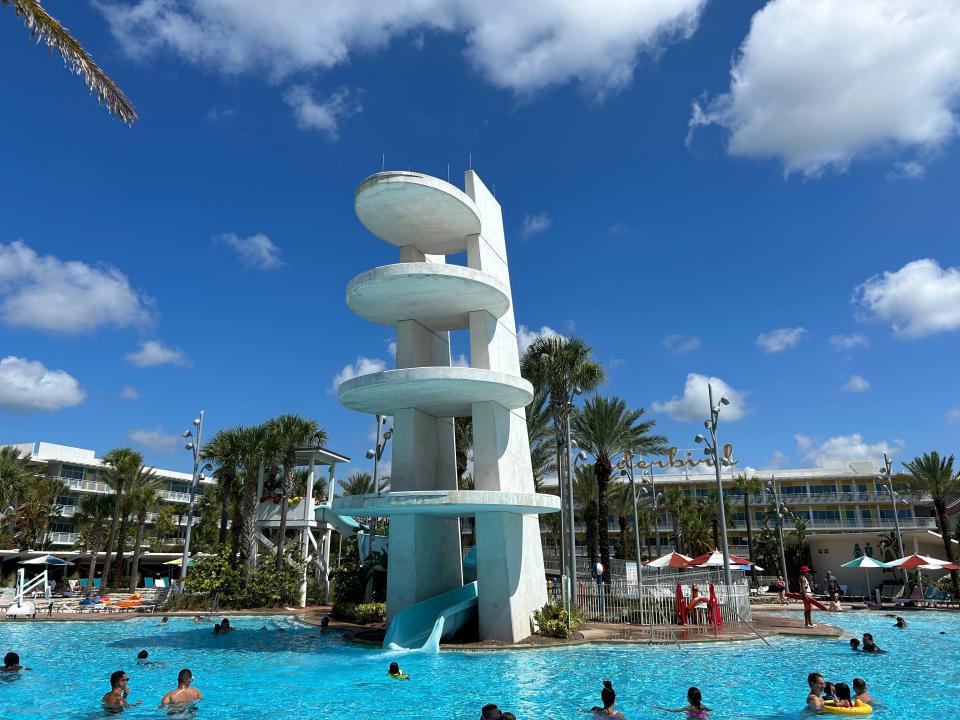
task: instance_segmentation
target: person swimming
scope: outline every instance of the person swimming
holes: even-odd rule
[[[101,703],[110,713],[117,713],[122,711],[125,707],[129,707],[141,704],[143,700],[139,700],[135,703],[128,703],[128,697],[130,692],[128,683],[129,679],[124,670],[118,670],[110,675],[110,682],[111,690],[101,698]]]
[[[488,703],[481,708],[481,720],[502,720],[504,714],[500,710],[496,704]]]
[[[862,652],[860,645],[860,640],[856,638],[851,638],[849,642],[850,648],[855,652]]]
[[[907,627],[907,623],[902,616],[896,616],[895,626],[893,627],[903,629]]]
[[[822,697],[823,700],[836,700],[836,693],[834,684],[829,682],[825,682],[823,690]]]
[[[10,651],[5,654],[3,660],[3,666],[0,670],[0,672],[15,672],[28,669],[20,665],[20,657],[16,652]]]
[[[885,652],[875,644],[873,637],[871,633],[863,633],[862,640],[863,638],[863,652],[868,653],[881,653]]]
[[[849,708],[853,705],[850,688],[847,684],[842,682],[834,684],[834,693],[835,697],[834,706],[838,707]]]
[[[700,690],[695,687],[690,687],[687,692],[687,697],[688,705],[681,708],[672,709],[660,706],[653,706],[653,709],[662,710],[668,712],[675,713],[686,712],[689,719],[704,719],[709,717],[708,713],[710,709],[702,704],[702,695]]]
[[[619,718],[623,719],[625,715],[615,709],[616,693],[610,680],[605,680],[602,682],[601,699],[603,707],[595,706],[589,709],[580,709],[579,712],[590,712],[598,716]]]
[[[234,630],[231,626],[228,618],[224,618],[219,625],[221,633],[226,633],[230,632]]]
[[[189,668],[182,668],[178,674],[177,679],[177,688],[166,693],[161,700],[161,705],[183,705],[195,702],[203,699],[202,694],[198,688],[191,687],[193,678],[192,673]]]
[[[814,672],[810,672],[807,679],[809,690],[806,703],[811,709],[818,710],[823,706],[822,693],[826,684],[821,673]]]
[[[388,669],[388,676],[394,679],[406,680],[410,679],[409,675],[405,674],[400,668],[397,662],[391,662]]]
[[[854,678],[852,684],[856,699],[864,703],[871,704],[875,702],[871,695],[867,692],[867,686],[865,680],[858,678]]]

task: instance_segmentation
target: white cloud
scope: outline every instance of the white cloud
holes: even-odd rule
[[[130,400],[135,400],[140,398],[140,394],[138,390],[134,387],[130,386],[125,386],[120,390],[120,395],[121,399]]]
[[[612,357],[607,361],[606,365],[607,369],[612,370],[622,366],[626,364],[626,360],[624,358],[616,357]]]
[[[701,344],[701,338],[694,336],[688,336],[680,334],[673,334],[664,338],[662,342],[664,348],[673,353],[678,354],[684,354],[698,349]]]
[[[652,406],[655,412],[664,412],[674,419],[686,421],[702,421],[709,418],[709,406],[708,383],[712,386],[714,402],[718,402],[721,396],[727,397],[731,402],[721,410],[721,418],[726,421],[732,421],[742,418],[748,411],[746,404],[747,392],[735,389],[718,377],[707,376],[696,373],[689,373],[686,378],[682,396],[674,396],[666,402],[653,401]]]
[[[778,450],[774,450],[764,469],[768,469],[772,470],[781,468],[788,460],[787,456],[782,452]]]
[[[756,344],[766,353],[778,353],[795,346],[803,339],[807,332],[805,328],[801,327],[796,327],[792,328],[781,328],[759,334],[756,340]]]
[[[691,130],[700,125],[717,124],[730,131],[728,150],[733,155],[778,158],[787,174],[798,171],[812,177],[831,167],[843,171],[855,157],[891,147],[927,154],[956,137],[958,125],[955,109],[960,92],[960,3],[941,0],[772,0],[753,16],[749,32],[732,64],[730,91],[692,109]]]
[[[859,332],[847,335],[834,335],[829,338],[829,342],[832,348],[838,350],[851,350],[860,347],[866,348],[869,347],[869,341],[865,334]]]
[[[397,348],[396,341],[391,339],[388,343],[388,352],[391,356],[396,357]]]
[[[386,368],[386,364],[383,360],[376,358],[368,358],[364,356],[358,356],[355,363],[344,366],[342,370],[334,375],[331,385],[331,392],[335,393],[340,384],[356,377],[363,375],[384,371]]]
[[[849,435],[832,437],[821,443],[808,436],[800,435],[795,436],[799,450],[803,450],[803,458],[818,467],[835,466],[851,461],[871,461],[881,465],[884,451],[889,455],[895,455],[903,449],[903,442],[897,439],[892,442],[882,441],[872,444],[865,442],[860,432]]]
[[[896,337],[900,339],[917,339],[940,332],[960,329],[960,267],[941,268],[935,259],[920,259],[906,264],[900,270],[871,277],[855,289],[852,301],[862,309],[864,319],[871,318],[889,322]]]
[[[534,215],[527,214],[524,218],[521,232],[522,238],[527,238],[533,235],[539,234],[549,229],[552,224],[552,219],[545,211]]]
[[[159,426],[153,430],[139,429],[133,429],[128,432],[128,438],[137,445],[156,452],[168,452],[174,449],[181,439],[178,435],[165,433],[162,426]]]
[[[517,334],[517,341],[520,354],[522,355],[533,342],[542,337],[565,337],[549,326],[543,326],[538,330],[532,330],[522,324],[518,327]]]
[[[293,110],[297,126],[305,130],[314,129],[324,131],[330,140],[335,141],[339,138],[339,126],[340,122],[361,112],[363,108],[360,99],[360,91],[344,88],[319,101],[315,99],[310,88],[303,85],[297,85],[290,88],[284,95],[284,100]]]
[[[62,370],[49,370],[40,362],[14,356],[8,356],[0,360],[0,408],[19,413],[27,413],[37,411],[51,411],[80,404],[84,399],[86,394],[74,377]]]
[[[184,352],[178,348],[169,347],[158,340],[141,341],[139,350],[126,354],[125,359],[129,362],[139,367],[148,367],[166,364],[185,366],[190,363]]]
[[[593,4],[560,0],[489,0],[481,4],[468,0],[401,0],[362,2],[301,2],[265,3],[261,0],[195,0],[189,4],[166,0],[141,0],[131,3],[97,2],[114,37],[129,56],[141,58],[168,51],[205,68],[211,67],[231,77],[243,73],[260,73],[275,82],[293,73],[328,69],[348,62],[356,54],[384,49],[396,38],[412,34],[414,43],[422,31],[446,31],[465,37],[467,61],[491,84],[523,94],[576,81],[597,97],[627,87],[641,55],[655,57],[670,43],[690,37],[695,30],[706,0],[608,0],[600,13]]]
[[[56,332],[71,333],[89,332],[101,326],[128,327],[148,324],[151,319],[152,300],[132,289],[126,276],[117,269],[107,265],[92,266],[80,261],[64,261],[52,256],[40,256],[20,240],[7,245],[0,244],[0,313],[7,324]]]
[[[456,367],[471,367],[468,359],[464,353],[460,353],[459,355],[451,358],[451,366]]]
[[[269,239],[267,235],[260,233],[242,239],[233,233],[222,235],[220,239],[227,245],[236,251],[242,264],[248,267],[263,270],[271,270],[281,267],[283,263],[280,257],[281,251],[279,247]]]
[[[960,422],[960,407],[956,407],[948,410],[945,418],[946,422],[951,423]]]
[[[846,392],[859,393],[868,391],[871,386],[869,382],[860,375],[854,374],[849,379],[842,387],[841,389]]]
[[[924,165],[917,161],[908,161],[904,162],[895,162],[893,170],[887,174],[887,178],[891,180],[918,180],[924,177],[926,173],[926,169]]]

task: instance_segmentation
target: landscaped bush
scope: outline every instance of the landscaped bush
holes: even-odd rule
[[[362,603],[360,604],[345,604],[334,607],[334,615],[341,619],[358,624],[370,624],[384,622],[386,614],[386,607],[385,603]]]
[[[164,606],[167,610],[208,608],[216,598],[220,608],[239,609],[273,607],[299,604],[302,567],[299,563],[292,567],[286,561],[278,571],[271,557],[266,557],[250,574],[248,582],[244,585],[240,568],[232,566],[226,553],[218,555],[196,558],[187,576],[188,595],[173,594]]]
[[[574,629],[584,620],[584,612],[577,606],[572,608],[570,629],[567,622],[568,614],[561,603],[546,604],[542,609],[534,611],[534,620],[538,627],[538,634],[548,637],[561,638],[567,638]]]

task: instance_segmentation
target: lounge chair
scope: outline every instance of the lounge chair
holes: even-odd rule
[[[152,589],[154,586],[154,578],[144,578],[143,581],[144,587],[148,589]]]
[[[916,585],[908,598],[895,598],[894,603],[899,607],[916,607],[922,605],[924,601],[924,595],[919,585]]]
[[[155,581],[155,586],[159,591],[159,589],[163,589],[167,587],[165,580],[161,578],[157,578]]]

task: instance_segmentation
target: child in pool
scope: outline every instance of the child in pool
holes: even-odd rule
[[[708,718],[708,713],[710,709],[703,705],[701,692],[697,687],[692,687],[688,689],[687,695],[688,705],[684,707],[676,709],[672,709],[659,706],[653,706],[653,709],[658,709],[673,713],[686,712],[689,719],[703,719]]]
[[[824,685],[822,697],[823,700],[836,700],[836,695],[835,684],[827,682]]]
[[[595,706],[588,710],[580,709],[579,712],[591,712],[596,716],[617,718],[621,720],[624,720],[624,715],[615,709],[616,693],[613,688],[611,680],[604,680],[601,692],[602,707]]]
[[[388,676],[394,679],[409,680],[409,676],[403,673],[399,666],[397,662],[391,662],[388,669]]]
[[[840,682],[834,685],[835,700],[834,705],[837,707],[850,708],[853,704],[851,697],[851,692],[849,686],[845,683]]]

